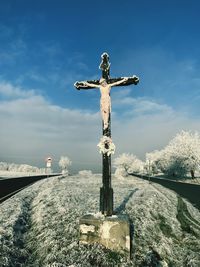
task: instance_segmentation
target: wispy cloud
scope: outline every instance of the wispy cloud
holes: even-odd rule
[[[113,117],[112,122],[113,134],[113,138],[116,138],[117,145],[117,155],[125,151],[134,153],[142,158],[144,158],[145,153],[157,149],[159,149],[166,145],[175,134],[183,129],[188,130],[200,131],[199,119],[191,116],[186,107],[181,108],[177,108],[158,100],[156,97],[135,97],[132,89],[128,88],[117,91],[112,90],[112,101]]]
[[[8,25],[0,24],[0,37],[1,39],[6,38],[10,38],[13,34],[13,29],[12,28],[7,26]]]
[[[2,66],[15,65],[22,60],[22,58],[26,56],[27,52],[27,46],[25,42],[20,37],[18,38],[14,37],[16,38],[11,38],[10,41],[6,42],[6,44],[3,44],[3,41],[0,50],[0,65]]]
[[[131,91],[130,89],[126,89],[118,92],[114,92],[112,96],[113,102],[112,100],[113,106],[114,106],[116,111],[119,111],[121,115],[123,115],[127,116],[127,119],[134,114],[134,116],[140,116],[146,114],[150,115],[160,113],[165,113],[167,112],[169,114],[173,112],[173,111],[172,107],[168,106],[167,104],[159,103],[154,99],[145,97],[132,97],[131,95]]]
[[[195,58],[191,58],[186,56],[180,58],[173,53],[173,52],[163,48],[163,47],[158,45],[156,46],[148,46],[148,48],[142,48],[137,50],[124,52],[119,59],[120,64],[115,67],[117,73],[122,72],[126,73],[130,75],[135,74],[140,77],[140,82],[138,86],[139,89],[136,88],[135,91],[141,90],[146,95],[162,99],[167,102],[171,101],[171,106],[175,103],[177,104],[178,100],[182,101],[187,102],[188,96],[191,101],[195,92],[199,91],[200,81],[200,62]]]

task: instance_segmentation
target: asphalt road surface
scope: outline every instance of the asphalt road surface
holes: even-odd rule
[[[57,176],[60,174],[53,174],[49,175],[46,175],[21,177],[12,178],[0,179],[0,203],[24,188],[34,183],[35,182],[45,178],[49,178],[53,176]]]
[[[186,183],[174,181],[168,179],[152,177],[149,178],[149,177],[138,175],[133,175],[135,176],[143,179],[148,180],[151,182],[157,183],[161,185],[174,191],[182,197],[187,199],[190,202],[197,208],[200,210],[200,185]]]

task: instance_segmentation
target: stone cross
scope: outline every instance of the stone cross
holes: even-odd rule
[[[102,118],[103,130],[102,128],[103,133],[103,137],[99,145],[101,149],[102,155],[103,166],[102,167],[102,186],[100,189],[100,212],[106,216],[111,216],[113,213],[113,190],[111,184],[111,155],[114,151],[114,145],[111,138],[111,104],[110,93],[111,87],[116,86],[125,86],[133,84],[137,84],[139,82],[139,78],[135,76],[130,77],[110,78],[110,67],[109,56],[107,53],[103,53],[101,57],[102,59],[101,63],[99,67],[102,71],[102,76],[100,80],[92,80],[76,82],[74,85],[78,90],[82,89],[86,89],[99,88],[101,94],[100,105]]]

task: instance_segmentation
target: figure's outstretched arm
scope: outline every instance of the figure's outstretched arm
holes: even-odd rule
[[[111,88],[113,86],[119,85],[128,80],[128,77],[125,77],[121,80],[110,84]]]
[[[92,87],[99,88],[99,85],[93,83],[83,82],[86,86]]]

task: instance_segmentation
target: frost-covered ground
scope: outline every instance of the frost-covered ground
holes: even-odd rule
[[[98,212],[99,204],[99,188],[101,184],[101,175],[86,176],[82,175],[63,177],[55,177],[40,181],[20,192],[0,205],[0,266],[46,267],[64,267],[69,266],[79,267],[100,266],[104,267],[125,266],[133,266],[138,267],[143,266],[200,267],[200,212],[189,203],[179,197],[173,192],[157,184],[150,184],[146,181],[131,176],[123,180],[113,179],[115,210],[121,213],[127,213],[134,225],[133,257],[131,261],[98,245],[78,245],[79,218],[85,214]]]

